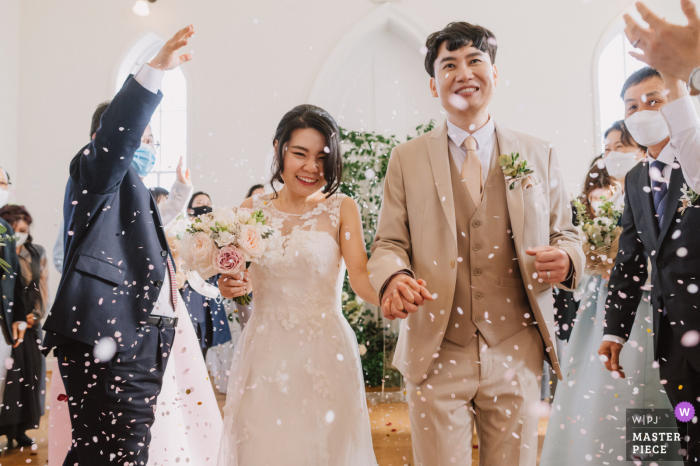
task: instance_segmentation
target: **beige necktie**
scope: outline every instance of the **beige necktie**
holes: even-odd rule
[[[481,203],[483,190],[481,166],[477,151],[477,141],[472,135],[465,139],[463,145],[466,150],[466,157],[461,168],[461,174],[462,180],[466,183],[466,187],[477,209]]]

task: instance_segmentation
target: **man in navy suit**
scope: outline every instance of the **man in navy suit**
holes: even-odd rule
[[[700,313],[698,307],[700,300],[700,245],[697,238],[700,231],[700,202],[684,203],[685,169],[678,163],[679,151],[671,137],[662,109],[668,102],[667,86],[658,71],[647,67],[636,72],[627,79],[622,92],[626,115],[625,124],[637,143],[648,147],[647,158],[635,166],[625,177],[625,207],[622,219],[623,230],[619,240],[619,249],[609,283],[604,336],[598,353],[604,355],[607,369],[625,377],[618,358],[635,322],[635,316],[648,275],[647,264],[651,261],[651,296],[654,309],[653,322],[655,358],[658,362],[662,383],[672,405],[687,402],[694,406],[696,416],[700,416]],[[679,422],[680,431],[690,439],[682,443],[688,454],[686,464],[700,462],[700,423]]]
[[[55,348],[67,396],[73,431],[73,445],[63,464],[89,466],[112,463],[142,465],[148,464],[148,449],[156,402],[177,325],[174,312],[178,298],[173,267],[158,207],[142,180],[155,163],[155,152],[143,138],[149,122],[162,97],[158,89],[164,73],[192,59],[190,54],[179,55],[178,50],[186,46],[195,29],[188,25],[167,42],[155,57],[134,76],[130,76],[100,118],[100,125],[90,143],[81,149],[72,161],[64,200],[65,246],[64,270],[54,304],[44,327],[46,351]]]

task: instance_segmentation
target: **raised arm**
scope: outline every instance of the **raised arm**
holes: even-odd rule
[[[83,148],[71,165],[71,176],[81,190],[86,190],[91,193],[101,194],[111,192],[119,186],[128,170],[136,150],[141,142],[141,137],[153,114],[162,99],[162,93],[147,88],[145,83],[140,83],[131,75],[102,116],[99,127],[90,144]],[[186,45],[195,31],[191,25],[177,32],[163,47],[152,61],[148,64],[156,73],[171,70],[193,58],[190,54],[178,55],[178,50]]]
[[[367,269],[367,256],[360,212],[357,204],[351,197],[347,197],[342,200],[340,208],[340,221],[339,242],[342,255],[347,267],[350,284],[354,292],[364,300],[374,305],[379,305],[379,299],[377,293],[372,286],[369,279]]]
[[[193,190],[193,185],[190,177],[190,173],[189,169],[185,170],[183,158],[181,157],[177,167],[177,179],[173,184],[169,193],[167,200],[160,205],[159,208],[162,224],[165,226],[177,217],[185,208],[188,203]]]

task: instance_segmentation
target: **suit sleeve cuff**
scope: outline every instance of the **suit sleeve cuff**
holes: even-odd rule
[[[388,285],[391,280],[397,275],[402,274],[407,275],[413,278],[415,278],[413,274],[410,270],[406,269],[405,269],[398,271],[390,276],[385,282],[382,286],[379,295],[379,299],[380,303],[381,303],[385,289]]]
[[[165,74],[163,71],[157,70],[145,63],[136,74],[134,78],[140,85],[152,93],[157,94],[162,84],[162,81]]]
[[[623,345],[625,344],[626,340],[623,338],[615,335],[607,334],[608,335],[604,335],[602,341],[610,341]]]

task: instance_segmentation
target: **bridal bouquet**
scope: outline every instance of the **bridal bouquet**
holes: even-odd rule
[[[221,207],[198,217],[192,222],[182,239],[180,253],[185,271],[194,270],[205,280],[217,274],[236,274],[248,268],[251,263],[256,262],[263,256],[271,239],[277,231],[268,225],[262,210],[252,211],[248,209],[232,207]],[[246,305],[250,303],[250,297],[245,295],[234,299],[237,303]]]
[[[614,203],[603,198],[604,202],[595,212],[594,218],[590,218],[586,212],[586,207],[577,199],[573,200],[582,234],[583,247],[586,258],[586,274],[591,275],[609,275],[619,248],[619,237],[622,229],[618,224],[622,212]]]

